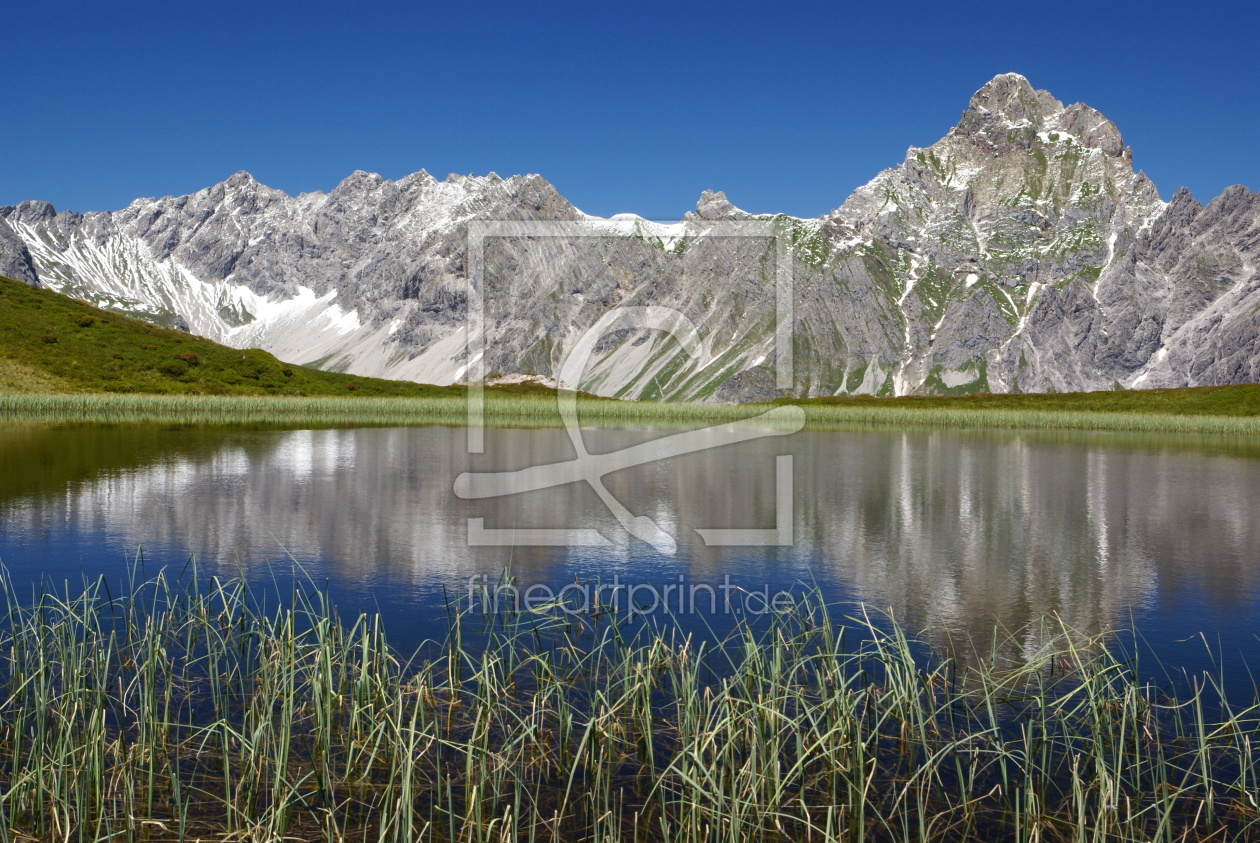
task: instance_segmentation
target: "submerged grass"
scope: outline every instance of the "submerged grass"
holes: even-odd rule
[[[1207,677],[1180,699],[1142,681],[1133,665],[1104,642],[1049,624],[1037,631],[1040,650],[1020,666],[998,658],[964,673],[946,659],[925,664],[902,629],[861,617],[843,620],[812,599],[758,629],[741,625],[723,642],[563,615],[452,616],[449,638],[408,661],[390,647],[378,616],[342,621],[322,593],[297,591],[291,604],[266,611],[240,581],[183,582],[162,575],[115,597],[100,583],[77,594],[19,602],[12,593],[0,643],[0,840],[315,840],[338,841],[677,840],[681,841],[830,840],[1196,841],[1253,839],[1260,831],[1255,747],[1260,731],[1255,702],[1236,708]]]
[[[0,393],[0,421],[19,423],[111,423],[264,424],[302,427],[439,425],[460,426],[467,424],[467,403],[463,396],[355,398],[295,396],[241,396]],[[1038,402],[1023,402],[1006,407],[1000,403],[972,406],[936,400],[851,401],[842,403],[806,401],[797,403],[805,413],[807,429],[830,430],[901,427],[1082,430],[1218,434],[1244,436],[1260,435],[1260,414],[1238,414],[1236,405],[1217,411],[1212,404],[1179,402],[1165,413],[1159,403],[1145,405],[1144,409],[1093,410],[1087,401],[1061,407],[1062,396],[1054,396],[1056,409],[1038,409]],[[646,425],[666,427],[715,424],[750,418],[784,403],[735,405],[624,401],[583,396],[579,398],[579,417],[584,425],[603,426]],[[492,427],[556,427],[561,425],[554,393],[507,393],[488,390],[485,397],[485,423]]]

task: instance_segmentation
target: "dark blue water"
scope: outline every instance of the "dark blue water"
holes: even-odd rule
[[[1253,517],[1260,499],[1260,447],[1245,442],[1189,437],[990,432],[900,432],[802,433],[710,449],[617,471],[604,478],[609,493],[635,517],[645,517],[676,541],[675,553],[663,552],[629,534],[598,494],[581,482],[488,499],[462,500],[454,492],[456,476],[468,471],[502,471],[573,459],[574,449],[563,431],[487,431],[485,454],[468,455],[464,431],[441,428],[294,431],[124,427],[0,428],[0,558],[19,594],[35,588],[76,589],[86,579],[144,577],[163,567],[178,574],[194,559],[201,575],[243,576],[278,600],[296,585],[329,589],[344,616],[379,611],[393,640],[403,647],[444,634],[450,606],[516,608],[560,598],[591,615],[597,594],[626,616],[718,632],[814,589],[849,613],[861,602],[892,616],[929,642],[990,641],[997,629],[1010,655],[1036,649],[1035,621],[1049,615],[1078,630],[1131,629],[1171,675],[1222,669],[1236,687],[1254,687],[1244,665],[1260,665],[1260,528]],[[787,524],[791,542],[782,546],[714,547],[698,530],[771,529]],[[537,546],[501,543],[513,531],[545,529],[606,540],[603,546]],[[662,432],[594,430],[584,432],[592,453],[608,453],[661,436]],[[790,500],[785,523],[775,458],[791,455]],[[501,544],[477,544],[475,520]],[[513,589],[500,589],[507,569]]]

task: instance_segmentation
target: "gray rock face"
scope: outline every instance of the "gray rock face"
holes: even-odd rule
[[[1099,298],[1109,307],[1107,317],[1115,324],[1110,333],[1133,330],[1135,341],[1124,344],[1129,354],[1122,362],[1131,366],[1141,360],[1144,352],[1153,350],[1131,381],[1137,385],[1153,387],[1224,383],[1260,382],[1260,224],[1260,196],[1235,185],[1201,209],[1185,191],[1178,194],[1149,237],[1134,250],[1133,260],[1119,266],[1107,279]],[[1135,293],[1151,303],[1148,313],[1138,314],[1131,303]]]
[[[1161,387],[1255,382],[1260,380],[1260,284],[1256,271],[1256,256],[1260,243],[1260,196],[1234,186],[1204,208],[1182,189],[1128,253],[1114,262],[1092,287],[1073,284],[1040,297],[1026,333],[1013,348],[1025,355],[1023,369],[1038,381],[1060,389],[1103,388],[1116,384],[1133,387]]]
[[[24,282],[33,286],[40,286],[31,256],[24,242],[3,219],[0,219],[0,276]]]
[[[356,171],[330,192],[289,196],[240,173],[192,196],[142,199],[115,213],[65,214],[37,201],[0,209],[0,257],[52,288],[239,347],[260,346],[287,360],[355,373],[445,383],[483,375],[554,374],[580,334],[616,306],[653,305],[677,309],[697,327],[707,350],[697,359],[660,331],[622,330],[601,341],[581,385],[600,394],[697,400],[752,400],[781,394],[776,382],[776,239],[788,243],[792,281],[792,394],[1030,391],[1169,386],[1260,380],[1256,251],[1260,236],[1260,199],[1239,186],[1202,208],[1183,190],[1166,206],[1144,174],[1135,173],[1118,129],[1088,105],[1064,105],[1017,74],[1003,74],[977,92],[950,133],[858,189],[837,210],[816,220],[750,215],[708,190],[680,223],[665,226],[624,214],[606,221],[580,213],[539,176],[434,178],[423,171],[394,182]],[[484,355],[469,357],[467,328],[473,268],[479,269],[486,328]],[[729,236],[730,226],[760,220],[775,236]],[[470,224],[497,223],[477,249],[470,250]],[[25,260],[4,234],[10,228],[30,250]],[[560,228],[503,230],[504,221]]]

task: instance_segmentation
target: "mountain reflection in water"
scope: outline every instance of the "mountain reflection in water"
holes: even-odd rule
[[[963,634],[987,638],[995,624],[1012,631],[1052,612],[1079,630],[1141,622],[1186,637],[1222,623],[1246,630],[1257,617],[1260,528],[1251,514],[1260,495],[1260,447],[1201,438],[1093,434],[930,431],[805,433],[713,449],[617,472],[605,478],[607,487],[635,515],[648,515],[680,539],[676,556],[663,556],[623,533],[593,491],[581,483],[508,497],[465,501],[453,495],[454,478],[464,471],[499,471],[573,458],[567,435],[559,430],[487,430],[485,454],[468,456],[462,429],[436,428],[275,431],[102,426],[0,429],[0,557],[18,579],[49,573],[60,579],[114,571],[137,545],[164,564],[180,564],[192,553],[208,571],[260,575],[290,557],[311,575],[426,616],[441,615],[442,588],[457,594],[473,576],[495,577],[507,565],[523,585],[590,579],[651,583],[720,583],[725,576],[744,589],[814,583],[830,598],[870,602],[931,637]],[[706,548],[695,528],[774,526],[776,454],[794,456],[793,547],[776,548]],[[480,516],[488,527],[594,527],[614,540],[607,548],[468,547],[468,519]],[[591,453],[612,451],[662,435],[660,431],[588,430],[584,432]],[[76,550],[58,553],[73,536]]]

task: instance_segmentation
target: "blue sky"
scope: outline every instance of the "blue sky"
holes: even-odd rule
[[[1165,199],[1184,184],[1203,202],[1235,182],[1260,191],[1260,12],[1250,5],[1127,3],[986,4],[542,3],[461,4],[169,1],[160,3],[6,3],[5,128],[0,135],[0,204],[43,198],[66,210],[109,210],[138,197],[190,193],[242,169],[284,191],[329,190],[356,168],[396,178],[423,168],[434,174],[540,172],[580,209],[602,215],[628,211],[654,218],[674,218],[692,208],[701,189],[721,190],[746,210],[816,216],[838,206],[852,189],[901,160],[907,146],[932,144],[953,125],[973,92],[998,72],[1017,71],[1065,102],[1086,101],[1115,121]]]

